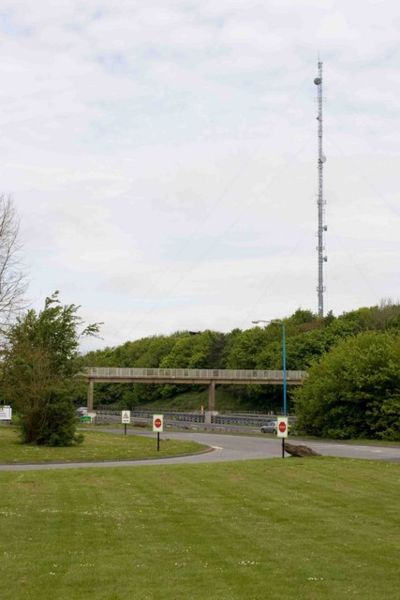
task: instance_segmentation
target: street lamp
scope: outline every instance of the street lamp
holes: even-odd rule
[[[257,324],[263,323],[268,325],[269,324],[279,324],[282,329],[282,359],[283,381],[283,415],[286,416],[287,414],[287,384],[286,361],[286,336],[285,325],[284,321],[280,320],[261,320],[253,320],[252,323]]]

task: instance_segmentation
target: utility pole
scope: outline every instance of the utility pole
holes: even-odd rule
[[[318,60],[318,76],[314,79],[314,83],[317,87],[318,114],[317,118],[318,122],[318,198],[317,202],[318,208],[318,233],[317,231],[318,241],[317,249],[318,255],[318,283],[317,287],[318,299],[318,317],[324,317],[324,294],[325,288],[323,278],[323,265],[327,260],[327,256],[323,254],[325,249],[323,241],[324,234],[327,230],[327,226],[324,223],[324,206],[325,202],[323,196],[323,168],[326,158],[323,152],[323,91],[322,82],[323,84],[322,71],[323,63]]]

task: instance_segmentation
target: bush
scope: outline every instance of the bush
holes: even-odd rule
[[[308,378],[300,389],[295,392],[298,427],[305,432],[310,434],[343,439],[362,437],[374,439],[400,440],[400,336],[396,334],[375,332],[365,332],[341,342],[310,368]]]
[[[38,445],[57,446],[68,446],[81,443],[83,440],[83,435],[76,432],[76,420],[75,411],[72,402],[68,399],[52,394],[45,409],[41,408],[36,410],[32,410],[21,419],[21,425],[22,441],[26,443],[30,443],[34,442]]]

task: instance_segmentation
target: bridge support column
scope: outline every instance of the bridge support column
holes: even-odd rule
[[[208,410],[210,411],[214,411],[215,409],[215,381],[211,381],[209,385],[208,402]]]
[[[87,405],[88,411],[93,411],[94,391],[94,384],[93,380],[89,380],[88,386]]]

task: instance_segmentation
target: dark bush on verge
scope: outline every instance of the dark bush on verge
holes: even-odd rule
[[[400,335],[396,332],[386,332],[368,331],[341,341],[309,369],[309,376],[303,385],[295,393],[297,421],[298,429],[309,434],[339,439],[354,438],[363,438],[393,440],[400,440]]]
[[[33,410],[21,420],[21,429],[22,441],[25,443],[36,443],[37,445],[58,446],[69,446],[82,443],[84,436],[76,431],[76,420],[75,411],[72,402],[68,399],[57,397],[56,393],[51,395],[45,409],[41,408],[37,410]]]

